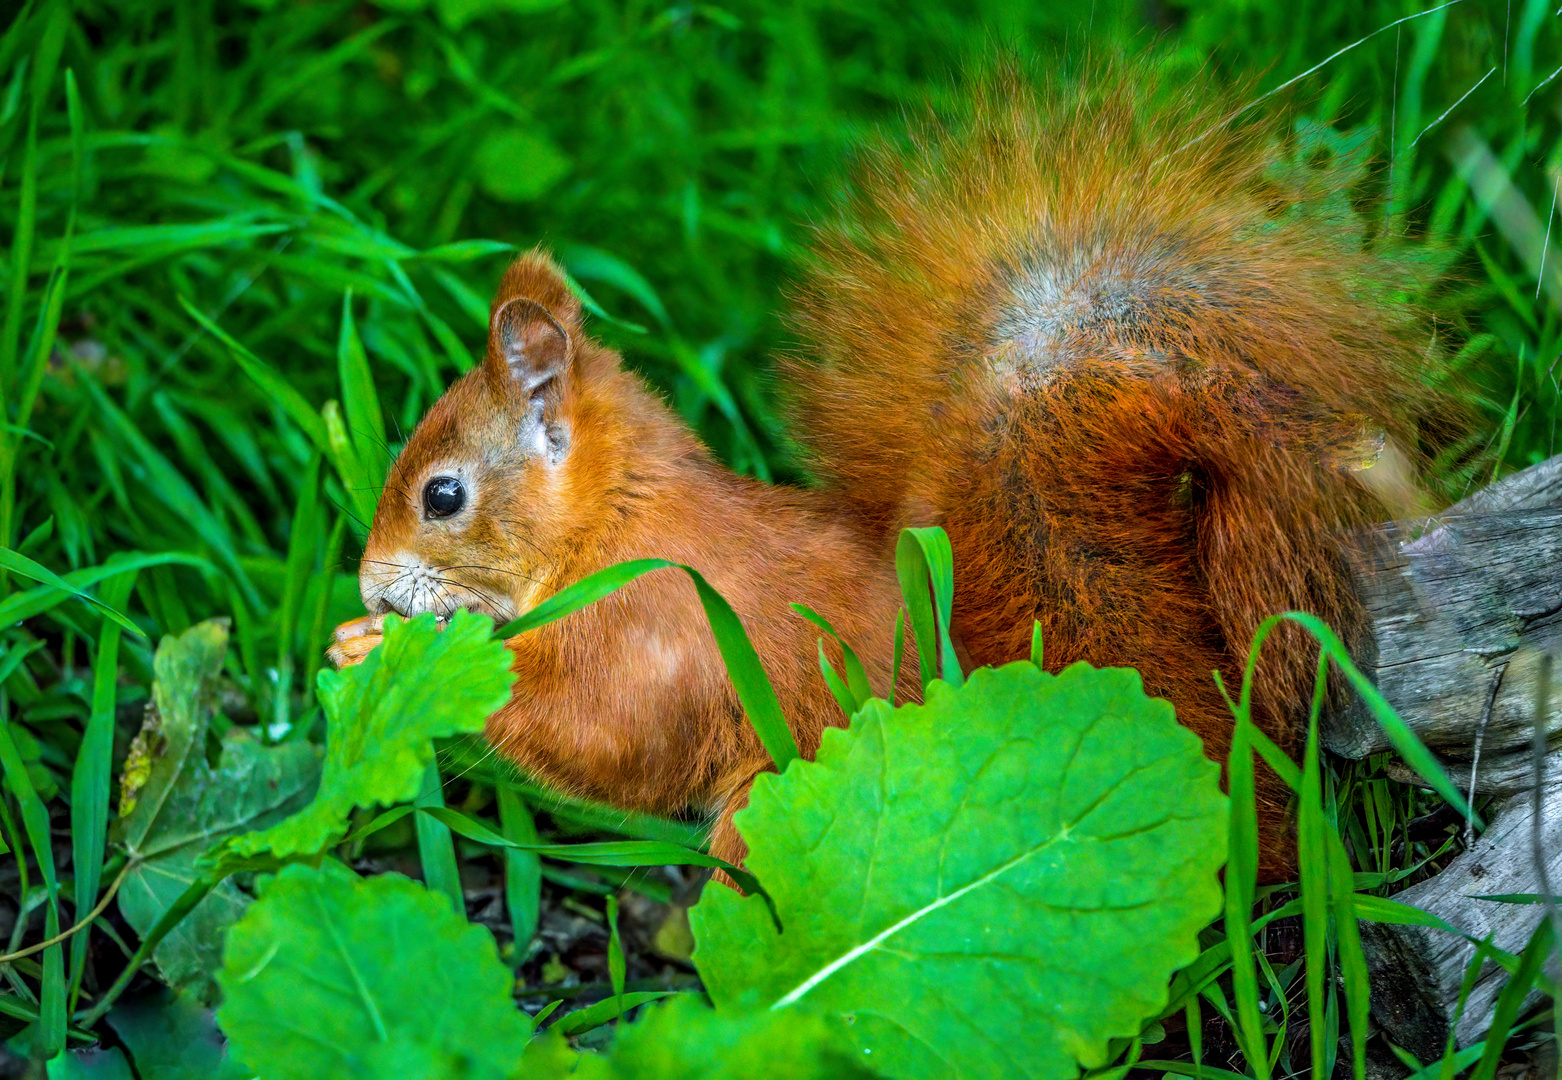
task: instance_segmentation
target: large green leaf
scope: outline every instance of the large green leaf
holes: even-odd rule
[[[263,884],[260,898],[229,934],[226,961],[219,978],[226,999],[217,1014],[235,1057],[269,1080],[316,1080],[323,1077],[504,1077],[514,1072],[529,1039],[529,1025],[511,1002],[512,974],[500,963],[490,934],[453,913],[446,899],[396,874],[364,879],[329,859],[318,869],[295,863]]]
[[[327,717],[327,749],[318,796],[302,812],[268,830],[235,839],[231,850],[240,856],[269,852],[279,857],[317,853],[343,835],[352,808],[414,799],[432,758],[431,739],[481,731],[488,715],[508,701],[511,680],[510,655],[500,641],[491,638],[492,623],[482,617],[462,611],[440,632],[431,613],[406,621],[387,619],[383,641],[362,663],[340,672],[322,671],[318,678],[318,693]]]
[[[309,800],[319,780],[320,758],[317,749],[303,742],[268,748],[259,745],[245,730],[234,728],[222,742],[216,766],[208,762],[207,745],[217,677],[227,650],[227,628],[222,622],[210,621],[161,642],[154,661],[153,709],[133,745],[124,770],[120,829],[131,863],[117,898],[126,921],[143,937],[196,878],[195,860],[213,844],[226,837],[273,824]],[[215,995],[212,974],[221,963],[222,932],[243,913],[249,898],[230,882],[223,882],[159,943],[152,958],[171,987],[189,988],[208,1001]]]
[[[744,1008],[754,998],[773,1009],[802,1005],[840,1017],[865,1059],[887,1076],[1064,1077],[1107,1061],[1107,1040],[1132,1034],[1164,1004],[1169,975],[1198,955],[1196,934],[1220,908],[1216,874],[1225,848],[1225,800],[1197,738],[1176,724],[1168,703],[1144,697],[1137,672],[1077,664],[1055,676],[1020,663],[977,671],[959,691],[934,682],[927,705],[892,709],[881,700],[868,704],[848,730],[827,730],[816,762],[760,777],[737,824],[750,845],[749,868],[770,885],[786,930],[777,937],[764,905],[722,889],[709,890],[690,916],[699,943],[695,961],[718,1009]]]
[[[699,1077],[703,1080],[748,1080],[755,1077],[785,1077],[789,1080],[845,1080],[876,1075],[846,1057],[851,1052],[821,1016],[810,1014],[761,1012],[718,1014],[693,995],[679,995],[664,1004],[649,1009],[638,1022],[621,1027],[607,1058],[583,1055],[574,1075],[582,1080],[660,1080],[671,1077]]]

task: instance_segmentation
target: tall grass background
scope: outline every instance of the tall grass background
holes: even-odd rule
[[[60,929],[59,888],[84,912],[106,883],[103,787],[139,723],[155,640],[214,614],[234,619],[234,719],[281,739],[310,737],[319,716],[310,691],[330,626],[358,612],[353,567],[387,461],[426,407],[481,349],[489,291],[513,249],[548,245],[595,301],[594,331],[624,353],[733,468],[771,480],[797,479],[768,383],[769,357],[784,344],[782,286],[806,246],[808,226],[840,189],[854,146],[954,92],[958,72],[1003,49],[1068,68],[1090,53],[1157,48],[1173,69],[1206,68],[1336,129],[1341,143],[1370,153],[1358,207],[1381,227],[1428,239],[1444,261],[1449,329],[1480,425],[1477,441],[1439,479],[1452,496],[1554,453],[1562,394],[1562,235],[1556,211],[1562,168],[1562,24],[1540,0],[1275,0],[701,4],[527,0],[381,0],[373,2],[31,1],[0,30],[0,550],[1,839],[14,851],[47,851],[0,882],[20,910],[8,949]],[[1435,853],[1459,823],[1367,762],[1304,778],[1328,794],[1329,820],[1358,872],[1394,877]],[[85,957],[52,949],[5,972],[24,1005],[38,979],[66,980],[78,1003]],[[1288,1015],[1297,972],[1265,971],[1270,1004]],[[500,811],[521,830],[523,814],[501,797]]]

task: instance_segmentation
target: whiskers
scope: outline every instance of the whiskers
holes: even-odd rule
[[[430,612],[445,621],[462,609],[489,615],[501,624],[518,615],[516,603],[505,590],[488,588],[464,579],[473,573],[507,577],[536,583],[537,579],[516,571],[477,564],[428,565],[424,563],[364,558],[361,565],[370,571],[365,576],[365,598],[372,605],[377,602],[405,617]]]

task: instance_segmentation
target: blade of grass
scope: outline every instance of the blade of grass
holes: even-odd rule
[[[316,452],[304,472],[288,538],[284,580],[277,611],[277,672],[274,688],[272,721],[280,732],[287,730],[292,719],[289,715],[294,672],[294,646],[300,610],[307,590],[314,575],[314,562],[319,539],[321,514],[320,485],[323,457]],[[329,581],[328,575],[324,580],[328,591]]]
[[[318,591],[309,624],[309,635],[305,643],[306,665],[304,679],[306,708],[313,703],[316,675],[323,663],[329,628],[328,623],[330,605],[348,525],[346,516],[339,514],[326,543],[318,583]]]
[[[1530,854],[1544,908],[1543,918],[1552,923],[1554,939],[1562,930],[1562,914],[1551,882],[1546,855],[1543,828],[1544,793],[1546,789],[1546,759],[1550,749],[1547,727],[1554,662],[1552,649],[1541,651],[1536,676],[1536,701],[1532,724],[1531,803]]]
[[[1555,941],[1555,926],[1550,918],[1542,918],[1521,954],[1518,970],[1511,975],[1498,997],[1491,1025],[1485,1037],[1486,1046],[1478,1064],[1471,1074],[1470,1080],[1494,1080],[1510,1032],[1526,997],[1535,984]]]
[[[1392,899],[1357,893],[1354,897],[1353,906],[1359,918],[1366,921],[1388,924],[1426,926],[1469,937],[1437,915]]]
[[[1331,896],[1336,928],[1339,967],[1344,989],[1352,1055],[1352,1074],[1355,1080],[1364,1080],[1366,1065],[1365,1051],[1370,1007],[1370,987],[1367,962],[1360,938],[1352,869],[1344,845],[1337,832],[1330,831],[1326,836],[1331,877]]]
[[[514,963],[517,967],[526,959],[531,941],[537,930],[540,907],[541,869],[540,857],[531,852],[515,848],[504,850],[505,876],[505,897],[514,937]],[[539,841],[531,810],[513,789],[501,786],[496,793],[501,832],[506,840],[523,845],[536,845]]]
[[[1258,844],[1256,810],[1256,790],[1251,733],[1255,728],[1251,721],[1251,705],[1248,687],[1244,684],[1241,704],[1234,708],[1236,723],[1228,759],[1230,807],[1225,899],[1225,928],[1232,955],[1232,976],[1236,1007],[1234,1033],[1250,1069],[1257,1075],[1268,1076],[1269,1051],[1261,1020],[1254,943],[1250,917],[1256,889]]]
[[[25,298],[37,218],[37,138],[39,109],[37,80],[35,78],[20,169],[20,186],[17,215],[10,251],[10,280],[6,314],[0,328],[0,391],[6,400],[11,400],[14,393],[22,315],[26,309]],[[10,538],[6,535],[0,538],[8,543]]]
[[[76,587],[35,561],[12,550],[0,547],[0,567],[65,592],[97,608],[111,621],[139,636],[145,637],[144,632],[125,615],[106,603]]]
[[[243,128],[258,126],[265,117],[282,103],[322,79],[326,79],[345,68],[349,61],[364,53],[381,37],[401,27],[403,20],[384,17],[300,65],[285,78],[269,83],[265,92],[254,101],[247,103],[244,112],[234,125]]]
[[[825,657],[822,639],[820,643],[820,662],[827,681],[831,683],[833,692],[838,682],[843,692],[836,692],[837,699],[849,718],[874,695],[864,667],[856,653],[834,629],[828,620],[804,603],[792,603],[791,608],[825,632],[841,648],[846,676],[843,683]]]
[[[584,830],[612,833],[629,838],[660,841],[698,850],[704,844],[705,830],[691,823],[644,813],[623,810],[542,787],[522,778],[511,763],[496,757],[490,747],[478,740],[456,739],[440,743],[439,752],[449,772],[498,789],[512,790],[526,802],[560,821]]]
[[[151,441],[129,415],[113,401],[95,379],[83,378],[80,383],[95,407],[104,433],[137,458],[141,491],[166,507],[186,527],[205,543],[241,591],[247,604],[256,609],[264,607],[239,557],[233,537],[226,523],[213,512],[187,479]]]
[[[924,694],[934,679],[940,677],[953,688],[963,684],[963,675],[951,639],[951,618],[953,594],[953,557],[947,536],[940,527],[903,529],[896,547],[896,569],[918,649]]]
[[[197,557],[174,552],[158,554],[131,552],[121,552],[111,556],[103,565],[70,572],[62,576],[63,588],[47,585],[14,594],[0,602],[0,625],[9,625],[33,617],[78,594],[86,587],[117,574],[156,566],[183,565],[209,571],[213,570],[210,563]]]
[[[1185,1006],[1185,1023],[1190,1045],[1190,1055],[1192,1059],[1194,1080],[1203,1080],[1204,1075],[1203,1062],[1202,1029],[1203,1025],[1202,1014],[1197,995],[1192,995]]]
[[[362,527],[363,538],[367,536],[367,524],[373,521],[381,485],[381,479],[362,458],[344,423],[338,403],[331,399],[321,408],[321,416],[326,428],[329,453],[354,515],[354,521]]]
[[[140,943],[119,976],[92,1006],[74,1018],[81,1027],[91,1029],[102,1018],[130,985],[157,946],[231,871],[226,868],[206,872],[193,881],[165,912]]]
[[[465,899],[461,884],[453,837],[444,822],[429,814],[419,814],[415,821],[418,851],[426,886],[432,891],[444,894],[459,915],[465,916]],[[415,804],[419,809],[444,809],[442,784],[436,757],[425,773],[422,788]]]
[[[1306,965],[1305,979],[1308,1010],[1312,1075],[1320,1077],[1330,1075],[1326,1066],[1328,1051],[1326,1024],[1320,1022],[1324,1014],[1324,994],[1328,976],[1327,951],[1329,900],[1329,878],[1325,832],[1329,829],[1323,817],[1321,763],[1318,741],[1318,720],[1327,685],[1328,663],[1327,656],[1320,652],[1303,760],[1298,823],[1298,852]]]
[[[642,559],[616,564],[574,583],[498,630],[499,637],[508,638],[562,618],[606,596],[643,575],[656,570],[674,568],[685,572],[694,584],[729,675],[744,712],[780,773],[800,755],[794,738],[782,714],[772,686],[736,613],[721,595],[692,567],[659,559]]]
[[[566,1014],[555,1023],[554,1028],[567,1037],[574,1037],[617,1019],[635,1007],[676,995],[679,991],[639,991],[606,999]]]
[[[492,255],[516,252],[515,244],[499,241],[478,239],[453,242],[426,249],[413,255],[412,259],[446,263],[465,263]]]
[[[452,832],[484,845],[532,852],[540,856],[585,864],[629,867],[675,865],[705,866],[723,870],[749,895],[759,894],[763,899],[779,932],[781,923],[773,901],[754,875],[719,858],[673,844],[653,841],[628,841],[573,844],[521,844],[507,839],[473,818],[448,808],[418,807],[419,816],[432,816],[450,828]],[[381,815],[377,822],[397,812],[393,810]]]
[[[1248,700],[1251,682],[1261,646],[1276,626],[1283,621],[1295,622],[1310,632],[1319,642],[1329,659],[1351,684],[1385,732],[1390,742],[1405,761],[1463,816],[1473,821],[1479,828],[1485,824],[1467,803],[1464,796],[1450,781],[1436,758],[1397,714],[1371,681],[1356,667],[1344,645],[1328,626],[1315,616],[1300,612],[1285,612],[1270,617],[1261,623],[1253,638],[1243,687],[1244,703]]]
[[[239,367],[252,379],[265,395],[278,404],[319,450],[329,452],[330,448],[325,422],[296,389],[279,374],[215,324],[184,297],[180,295],[179,302],[189,316],[204,329],[225,346]]]
[[[0,1014],[13,1017],[27,1023],[37,1021],[39,1013],[36,1007],[13,994],[0,994]],[[99,1036],[78,1026],[69,1025],[66,1030],[69,1037],[88,1042],[96,1041]]]
[[[845,717],[852,718],[860,706],[850,691],[845,682],[835,670],[827,657],[824,646],[824,638],[818,640],[818,659],[821,676],[832,694]]]
[[[348,433],[358,458],[368,472],[375,475],[381,474],[390,466],[384,436],[384,423],[377,390],[363,344],[358,334],[352,310],[352,294],[350,290],[344,294],[340,330],[337,348],[339,376],[342,388],[342,401]]]
[[[65,75],[68,114],[71,131],[71,148],[70,199],[64,231],[29,348],[18,374],[20,384],[14,421],[19,427],[26,428],[31,421],[33,409],[53,352],[69,277],[70,259],[76,222],[81,180],[84,126],[78,90],[73,72],[67,68]]]
[[[104,622],[93,663],[93,691],[91,712],[72,774],[71,795],[71,831],[75,905],[77,912],[91,908],[99,891],[109,813],[119,651],[121,631],[117,623]],[[70,954],[70,1009],[74,1011],[83,978],[90,928],[72,938]],[[137,573],[132,570],[111,580],[104,589],[106,602],[117,609],[127,604]]]
[[[891,681],[888,700],[892,702],[898,701],[901,669],[904,656],[905,636],[905,611],[903,607],[896,614],[896,620],[894,628],[894,652],[893,650]]]
[[[59,891],[50,832],[49,814],[33,785],[13,736],[10,704],[5,695],[0,694],[0,765],[6,786],[20,809],[24,832],[44,880],[47,896],[45,936],[51,939],[60,934]],[[64,976],[63,942],[43,950],[42,973],[34,1050],[40,1057],[51,1058],[65,1048],[66,988]]]
[[[1164,1060],[1140,1060],[1135,1067],[1140,1070],[1152,1070],[1180,1076],[1201,1077],[1205,1080],[1252,1080],[1243,1074],[1228,1070],[1188,1062]]]
[[[615,997],[622,1007],[626,970],[626,960],[619,930],[619,908],[616,894],[610,893],[605,899],[605,912],[609,931],[608,954],[609,978]]]
[[[1434,1068],[1441,1080],[1451,1080],[1456,1073],[1457,1049],[1456,1039],[1458,1023],[1463,1017],[1468,1000],[1486,964],[1488,951],[1488,942],[1479,942],[1466,966],[1452,1020],[1448,1025],[1444,1052],[1439,1062],[1432,1066],[1417,1071],[1424,1072]],[[1395,1052],[1399,1054],[1399,1049],[1394,1047]]]

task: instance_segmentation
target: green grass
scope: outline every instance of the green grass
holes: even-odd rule
[[[329,628],[359,610],[353,568],[386,461],[426,407],[481,346],[488,294],[512,249],[549,245],[601,308],[593,327],[661,390],[725,462],[763,478],[796,479],[768,381],[768,358],[785,343],[783,285],[807,246],[807,226],[839,194],[852,148],[925,102],[946,99],[954,72],[1003,48],[1074,64],[1087,49],[1155,47],[1364,138],[1377,165],[1359,195],[1380,227],[1423,237],[1449,272],[1438,294],[1480,424],[1478,441],[1440,479],[1452,495],[1553,453],[1562,399],[1562,234],[1554,209],[1562,169],[1562,30],[1553,8],[1533,0],[1465,0],[1429,14],[1426,0],[993,3],[652,5],[626,2],[251,3],[34,0],[0,31],[0,550],[1,841],[29,857],[0,875],[0,905],[26,909],[5,951],[53,937],[119,873],[104,822],[110,792],[149,689],[153,643],[214,614],[233,619],[228,720],[282,740],[320,737],[313,683]],[[1301,778],[1320,799],[1323,881],[1342,864],[1387,883],[1438,853],[1446,838],[1411,831],[1433,800],[1384,779],[1378,764],[1329,765]],[[51,1047],[64,1044],[66,1016],[96,1002],[123,966],[108,924],[0,969],[0,1019],[46,1015]],[[1218,989],[1185,996],[1186,1016],[1230,1012],[1245,1049],[1281,1032],[1285,1018],[1341,1007],[1296,965],[1259,966],[1250,984],[1239,967],[1234,1008]],[[535,843],[525,810],[536,808],[544,842],[603,827],[646,839],[687,840],[688,825],[627,818],[523,789],[498,800],[506,838]],[[447,750],[448,793],[484,810],[502,777],[469,746]],[[1329,1048],[1277,1039],[1277,1068],[1299,1067]],[[426,828],[423,843],[472,860],[472,849]],[[517,852],[515,875],[540,872]]]

